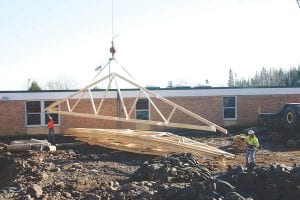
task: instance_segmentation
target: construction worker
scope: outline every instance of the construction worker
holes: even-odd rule
[[[259,147],[259,143],[258,139],[255,135],[255,132],[253,130],[249,130],[248,133],[248,134],[244,139],[247,145],[245,157],[246,161],[247,170],[248,172],[252,172],[254,168],[255,164],[255,150]]]
[[[55,141],[54,128],[54,122],[51,116],[49,114],[48,116],[48,121],[47,125],[48,131],[48,141],[53,145],[55,145]]]

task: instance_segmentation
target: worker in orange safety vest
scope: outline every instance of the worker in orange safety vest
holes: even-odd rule
[[[53,145],[55,145],[55,141],[54,128],[54,122],[51,116],[49,114],[48,116],[48,121],[47,125],[48,131],[48,141]]]

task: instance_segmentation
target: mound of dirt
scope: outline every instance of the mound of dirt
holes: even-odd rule
[[[227,165],[214,167],[210,167],[212,163],[202,163],[190,154],[176,154],[164,157],[157,157],[128,153],[84,144],[71,147],[67,146],[55,152],[32,151],[16,154],[4,153],[0,155],[0,199],[45,199],[154,199],[241,199],[300,199],[300,171],[299,166],[293,166],[292,163],[299,163],[299,150],[281,152],[268,150],[258,151],[257,156],[257,165],[253,174],[247,173],[239,164],[243,163],[244,153],[240,154],[233,160],[226,160]],[[224,144],[225,139],[219,140],[212,138],[211,140]],[[277,161],[287,165],[269,165]],[[236,166],[225,172],[223,167]]]
[[[3,187],[11,185],[12,181],[17,177],[17,172],[18,172],[17,168],[17,164],[15,162],[13,158],[9,158],[1,156],[0,157],[0,189],[4,188]]]

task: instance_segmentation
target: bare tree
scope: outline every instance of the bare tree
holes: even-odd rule
[[[234,87],[234,82],[235,84],[233,72],[231,68],[229,71],[228,83],[228,87]]]
[[[46,85],[47,89],[54,90],[64,90],[77,89],[78,83],[74,80],[70,78],[63,76],[65,77],[60,77],[55,80],[49,81]]]

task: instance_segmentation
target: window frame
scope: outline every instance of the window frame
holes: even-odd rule
[[[25,127],[43,127],[47,126],[47,123],[45,123],[46,117],[45,118],[46,113],[44,112],[45,106],[45,102],[55,102],[55,100],[28,100],[26,101],[25,102]],[[27,113],[27,102],[40,102],[40,112],[36,113]],[[29,114],[39,114],[40,116],[40,124],[38,124],[28,125],[27,120],[28,117],[26,116]],[[56,126],[60,126],[61,119],[60,118],[60,114],[56,114],[58,115],[58,123],[53,124]],[[60,105],[58,105],[58,110],[60,110]]]
[[[223,116],[223,120],[237,120],[237,97],[235,96],[223,96],[222,99],[222,106]],[[224,105],[224,98],[234,98],[234,103],[235,103],[234,107],[230,106],[226,107]],[[233,118],[225,118],[225,109],[234,109],[234,111],[235,117]]]
[[[140,120],[150,120],[150,103],[149,99],[145,98],[142,98],[138,99],[138,100],[135,106],[135,119]],[[148,102],[148,109],[137,109],[137,105],[139,100],[147,100]],[[137,112],[139,111],[148,111],[148,119],[138,119],[137,116]]]
[[[41,101],[36,101],[37,100],[33,101],[26,101],[25,104],[25,121],[26,127],[32,127],[39,126],[41,123],[41,114],[42,110]],[[28,106],[27,105],[28,102],[34,103],[39,102],[39,112],[28,112],[27,109]],[[40,123],[38,124],[28,124],[28,115],[39,115],[40,121]]]

